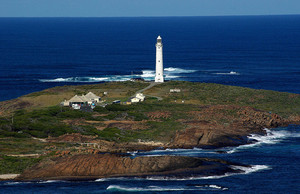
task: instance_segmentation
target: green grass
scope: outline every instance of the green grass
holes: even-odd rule
[[[99,139],[103,139],[108,141],[121,142],[128,142],[130,141],[135,142],[139,139],[146,141],[155,141],[168,142],[174,137],[175,133],[177,130],[181,130],[183,127],[180,123],[172,121],[160,122],[152,121],[148,121],[147,124],[149,127],[148,129],[138,130],[127,130],[115,128],[107,128],[103,130],[98,132],[98,137]]]
[[[229,105],[250,106],[254,108],[262,110],[279,114],[280,116],[287,117],[291,115],[300,115],[300,94],[295,94],[265,90],[257,90],[248,88],[233,86],[209,83],[199,83],[187,82],[175,81],[172,81],[156,86],[147,92],[152,95],[159,94],[163,97],[165,102],[173,102],[177,99],[190,100],[196,100],[197,104],[202,105]],[[169,93],[169,88],[180,88],[182,91],[179,93]]]
[[[1,138],[0,141],[0,153],[3,154],[36,154],[36,153],[40,154],[44,152],[46,148],[52,145],[53,145],[59,149],[71,146],[73,145],[69,143],[60,143],[40,142],[41,141],[30,138],[16,138],[10,137],[8,138]]]
[[[5,174],[14,173],[18,174],[23,172],[24,170],[25,169],[30,167],[36,164],[41,161],[42,158],[31,158],[19,157],[15,157],[0,155],[0,174]]]

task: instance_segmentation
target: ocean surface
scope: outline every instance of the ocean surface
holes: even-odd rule
[[[108,81],[124,81],[134,77],[140,77],[149,80],[154,80],[155,58],[155,45],[157,36],[161,34],[163,43],[165,80],[182,80],[198,82],[209,82],[254,88],[296,93],[300,94],[300,15],[289,16],[197,17],[115,18],[0,18],[0,101],[12,99],[29,93],[56,86],[80,84],[90,84]],[[211,177],[188,177],[181,179],[165,177],[101,179],[95,181],[79,182],[58,181],[24,182],[0,182],[0,193],[91,193],[114,192],[153,192],[200,193],[300,193],[300,126],[292,125],[286,128],[268,129],[268,136],[254,136],[249,137],[258,140],[256,144],[213,150],[192,149],[188,150],[161,150],[146,152],[132,153],[133,156],[146,155],[180,155],[222,158],[231,161],[252,165],[252,167],[244,169],[245,173]]]

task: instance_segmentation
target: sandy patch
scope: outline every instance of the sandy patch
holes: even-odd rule
[[[5,180],[9,179],[13,179],[20,175],[21,174],[1,174],[0,177],[0,179],[5,179]]]

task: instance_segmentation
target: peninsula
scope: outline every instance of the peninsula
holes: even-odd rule
[[[33,93],[8,101],[0,102],[0,174],[23,174],[17,178],[24,180],[41,179],[59,179],[64,177],[74,179],[119,176],[136,176],[179,173],[187,173],[189,169],[197,169],[200,174],[223,174],[230,171],[230,162],[213,159],[178,157],[174,160],[171,156],[159,157],[141,157],[131,158],[126,152],[172,148],[214,148],[246,144],[252,142],[246,137],[252,134],[265,134],[264,128],[272,128],[300,123],[300,95],[296,94],[262,90],[208,83],[196,83],[181,81],[172,81],[156,84],[140,81],[129,81],[125,82],[112,82],[99,84],[56,87]],[[95,107],[92,112],[79,110],[61,106],[61,102],[75,95],[89,94],[90,91],[101,97],[101,101]],[[136,103],[125,103],[134,95],[141,90],[145,96],[145,101]],[[104,167],[92,168],[88,167],[97,165],[97,158],[108,165],[113,165],[117,167],[114,172],[109,171]],[[80,168],[67,168],[63,171],[62,166],[78,166],[79,161],[86,164]]]

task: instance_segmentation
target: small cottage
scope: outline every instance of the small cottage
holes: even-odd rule
[[[137,103],[141,101],[139,98],[135,97],[134,97],[130,99],[131,103]]]
[[[80,109],[80,108],[86,101],[81,98],[81,96],[75,95],[75,96],[71,98],[68,102],[69,102],[69,106],[70,106],[74,109]],[[66,102],[65,104],[67,104]]]
[[[98,96],[91,92],[88,93],[84,96],[91,101],[94,102],[96,102],[97,103],[101,101],[101,97]]]
[[[74,109],[82,109],[80,108],[84,106],[83,105],[87,106],[91,106],[89,107],[94,108],[96,104],[97,103],[101,101],[101,98],[93,93],[91,92],[87,93],[89,94],[79,96],[77,95],[76,95],[69,100],[68,101],[66,100],[61,103],[64,106],[70,106]]]
[[[144,101],[145,97],[142,93],[137,93],[135,97],[139,99],[141,100],[139,101]]]

